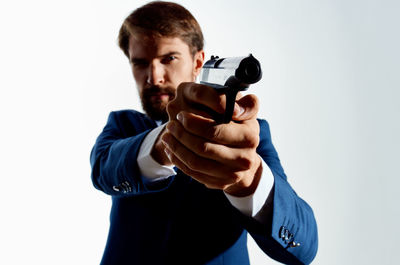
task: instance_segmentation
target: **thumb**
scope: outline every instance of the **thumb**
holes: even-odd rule
[[[246,120],[255,119],[257,116],[259,108],[259,101],[257,97],[253,94],[249,94],[249,95],[244,96],[237,100],[235,104],[233,116],[232,114],[232,120],[238,121],[242,121]]]

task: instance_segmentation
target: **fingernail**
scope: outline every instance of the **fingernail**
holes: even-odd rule
[[[171,152],[168,148],[164,148],[164,151],[168,157],[169,158],[171,158]]]
[[[181,121],[179,122],[183,123],[183,114],[180,112],[179,112],[176,117],[178,121]]]
[[[166,136],[165,138],[165,134],[161,140],[162,144],[166,147],[168,147],[169,146],[167,140],[168,142],[168,138]]]

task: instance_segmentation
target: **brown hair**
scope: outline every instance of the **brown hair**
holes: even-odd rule
[[[193,57],[197,51],[203,50],[204,41],[201,29],[198,23],[191,13],[182,6],[171,2],[155,1],[147,4],[133,11],[124,21],[119,31],[118,42],[119,46],[128,58],[130,53],[128,53],[130,36],[134,34],[152,37],[178,37],[188,45]]]

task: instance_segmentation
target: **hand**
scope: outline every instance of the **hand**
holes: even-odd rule
[[[193,83],[184,83],[178,87],[175,99],[169,103],[167,108],[170,120],[167,125],[166,130],[161,137],[162,142],[165,146],[165,150],[170,161],[188,175],[210,188],[221,189],[234,196],[246,196],[252,194],[257,186],[262,170],[260,158],[256,152],[259,141],[259,127],[256,117],[258,110],[258,99],[253,95],[248,95],[244,97],[238,96],[233,116],[233,121],[227,124],[217,124],[206,110],[210,109],[221,114],[225,111],[225,96],[218,93],[210,87]]]

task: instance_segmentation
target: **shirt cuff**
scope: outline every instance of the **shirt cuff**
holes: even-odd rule
[[[260,180],[256,189],[254,193],[248,196],[242,197],[236,197],[228,194],[224,192],[225,195],[232,205],[245,215],[251,217],[255,217],[260,211],[266,202],[268,197],[272,189],[274,181],[273,175],[271,171],[262,158],[261,157],[262,165],[262,174]]]
[[[152,149],[159,135],[165,127],[165,123],[164,125],[158,127],[154,129],[150,132],[148,134],[143,141],[140,147],[138,156],[137,161],[139,169],[141,174],[147,181],[152,182],[165,179],[171,176],[176,175],[176,173],[173,166],[168,166],[162,165],[155,161],[151,155]]]

